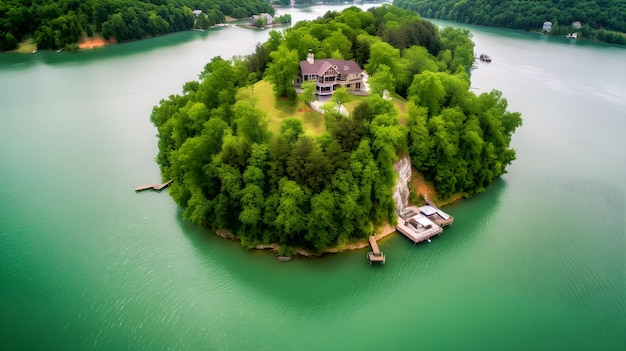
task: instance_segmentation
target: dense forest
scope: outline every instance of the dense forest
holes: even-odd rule
[[[451,20],[466,23],[497,27],[527,30],[540,30],[544,21],[549,21],[553,23],[551,34],[564,35],[576,31],[583,37],[617,44],[626,45],[626,0],[542,0],[530,1],[516,0],[510,1],[492,0],[394,0],[394,4],[405,9],[414,10],[425,17]],[[571,25],[577,21],[581,22],[581,28],[576,30]]]
[[[400,155],[409,155],[415,167],[434,183],[441,198],[461,194],[467,196],[483,191],[516,157],[509,145],[513,132],[522,122],[520,114],[507,112],[507,102],[498,91],[476,95],[469,90],[468,68],[473,62],[473,44],[467,30],[447,28],[440,31],[411,12],[387,5],[365,11],[353,6],[340,13],[330,12],[318,20],[300,22],[283,32],[271,31],[269,39],[248,56],[226,60],[216,56],[205,67],[198,80],[185,83],[181,94],[164,99],[153,109],[151,120],[158,129],[159,151],[157,158],[164,179],[173,179],[169,191],[174,200],[184,208],[183,218],[216,229],[226,228],[239,237],[245,247],[278,243],[281,254],[291,254],[296,247],[315,253],[370,235],[382,224],[396,222],[395,207],[392,196],[397,176],[393,168]],[[332,106],[325,111],[326,132],[314,133],[304,129],[302,119],[295,117],[285,118],[276,131],[268,128],[269,115],[259,108],[254,86],[271,81],[277,102],[309,98],[296,94],[291,82],[310,49],[319,58],[355,59],[368,71],[373,94],[361,98],[350,116],[339,115]],[[378,93],[384,89],[399,94],[398,101],[405,107],[406,113]],[[329,104],[346,102],[345,91],[338,89]]]
[[[82,35],[92,36],[94,32],[102,34],[106,39],[114,38],[118,41],[137,39],[190,29],[194,26],[195,17],[192,10],[201,10],[202,14],[197,17],[204,27],[224,22],[227,15],[236,18],[247,18],[252,15],[264,12],[274,15],[274,9],[264,0],[125,0],[3,0],[0,4],[0,51],[13,50],[21,40],[32,37],[39,49],[61,49],[77,42]]]

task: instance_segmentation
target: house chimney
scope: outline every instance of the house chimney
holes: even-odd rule
[[[312,51],[310,50],[307,55],[307,62],[310,64],[314,64],[314,55]]]

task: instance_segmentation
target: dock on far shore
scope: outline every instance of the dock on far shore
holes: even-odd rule
[[[372,249],[373,250],[368,253],[367,257],[369,261],[370,265],[374,262],[380,262],[385,263],[386,259],[385,255],[379,250],[376,240],[376,236],[370,236],[369,238],[369,242]]]
[[[172,183],[172,180],[170,180],[166,182],[161,184],[152,184],[136,187],[133,191],[138,192],[146,190],[150,190],[159,191],[159,192],[168,186]]]

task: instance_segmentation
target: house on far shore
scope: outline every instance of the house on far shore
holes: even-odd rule
[[[202,10],[193,10],[192,12],[196,18],[198,16],[201,14],[202,14]]]
[[[300,61],[300,74],[295,78],[294,85],[296,88],[300,88],[303,82],[312,80],[316,82],[316,94],[321,96],[332,95],[335,90],[341,87],[345,87],[352,93],[363,91],[365,87],[363,71],[354,60],[320,59],[316,60],[313,53],[309,52],[307,56],[307,60]]]
[[[263,26],[269,25],[273,25],[274,19],[269,13],[262,13],[258,15],[254,15],[249,18],[249,23],[247,23],[251,26],[259,26],[259,21],[264,22]]]
[[[581,29],[582,25],[583,24],[579,21],[576,21],[572,23],[572,27],[575,29]]]
[[[552,22],[548,21],[545,21],[543,24],[543,31],[549,32],[551,30],[552,26]]]

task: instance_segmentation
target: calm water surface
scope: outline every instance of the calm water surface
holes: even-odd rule
[[[524,125],[513,138],[518,157],[507,173],[483,194],[446,208],[456,219],[454,226],[429,244],[415,246],[398,234],[379,242],[388,259],[383,267],[369,267],[364,250],[312,260],[276,261],[271,254],[245,250],[181,219],[181,211],[166,193],[133,193],[134,186],[158,181],[156,129],[149,122],[150,110],[162,98],[181,91],[182,83],[194,79],[211,57],[250,53],[269,32],[232,28],[184,33],[77,53],[0,54],[0,349],[133,349],[312,349],[353,349],[614,350],[626,348],[626,155],[626,48],[523,33],[467,26],[472,31],[477,51],[492,55],[492,64],[479,63],[472,76],[472,88],[478,93],[500,88],[512,109],[523,113]],[[333,6],[289,10],[295,20],[317,17]]]

